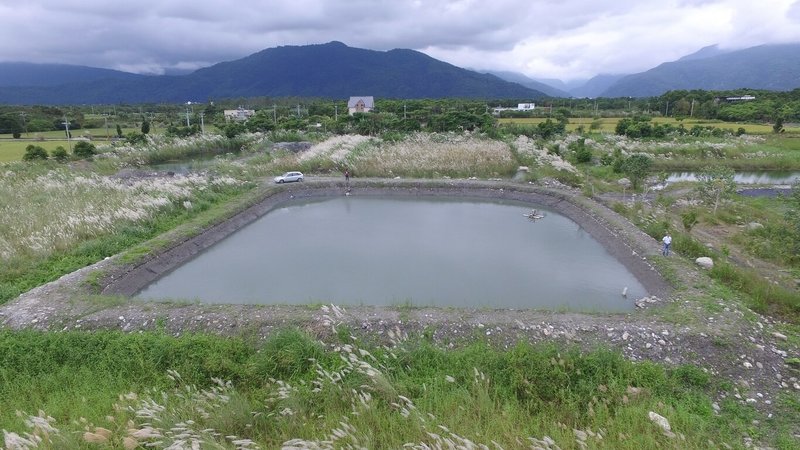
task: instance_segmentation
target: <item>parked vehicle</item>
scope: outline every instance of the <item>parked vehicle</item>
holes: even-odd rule
[[[304,179],[304,175],[300,172],[292,171],[294,172],[288,172],[274,178],[275,183],[281,184],[287,182],[302,182]]]

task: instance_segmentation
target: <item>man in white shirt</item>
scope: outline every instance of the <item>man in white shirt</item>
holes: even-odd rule
[[[668,231],[665,236],[662,239],[663,244],[662,255],[665,256],[669,256],[670,248],[672,240],[671,236],[670,235]]]

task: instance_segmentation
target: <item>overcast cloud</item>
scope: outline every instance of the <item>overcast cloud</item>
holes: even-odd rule
[[[381,50],[407,47],[464,68],[516,71],[537,78],[581,79],[601,73],[635,73],[686,55],[708,45],[718,44],[725,48],[741,48],[770,43],[800,42],[800,0],[451,0],[140,0],[136,2],[111,2],[104,0],[0,0],[0,60],[76,64],[142,73],[161,73],[170,69],[194,69],[237,58],[274,46],[316,44],[337,40],[353,47]]]

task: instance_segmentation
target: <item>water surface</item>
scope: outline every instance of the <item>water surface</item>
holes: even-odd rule
[[[749,171],[745,172],[736,172],[734,175],[734,182],[742,184],[771,184],[776,185],[791,184],[800,179],[800,171]],[[682,181],[698,181],[699,172],[676,172],[670,173],[666,181],[668,183]]]
[[[534,308],[619,311],[631,309],[633,300],[646,295],[645,289],[628,270],[573,221],[546,208],[537,208],[547,216],[534,222],[523,216],[531,210],[530,204],[506,201],[419,199],[397,199],[345,196],[322,200],[287,203],[256,220],[141,291],[136,297],[144,299],[185,299],[216,303],[290,304],[331,303],[346,305],[432,305],[444,307]],[[620,294],[627,287],[628,299]]]

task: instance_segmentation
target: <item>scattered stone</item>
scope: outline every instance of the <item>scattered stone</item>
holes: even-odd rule
[[[663,431],[667,432],[671,432],[671,428],[668,420],[664,417],[652,411],[651,410],[648,414],[650,420],[657,425],[662,428]]]
[[[785,341],[788,339],[787,336],[781,333],[777,332],[773,332],[772,335],[774,337],[781,340]]]
[[[764,227],[762,223],[756,222],[750,222],[744,227],[749,231],[751,231],[761,229]]]
[[[708,269],[712,269],[714,264],[713,261],[710,257],[698,257],[695,261],[697,265],[698,265],[703,268]]]

